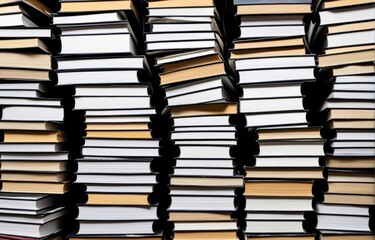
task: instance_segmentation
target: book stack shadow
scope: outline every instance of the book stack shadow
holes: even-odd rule
[[[48,2],[39,1],[8,1],[1,1],[0,6],[0,129],[1,134],[0,139],[0,239],[59,239],[69,232],[72,216],[70,207],[65,200],[70,197],[69,193],[73,176],[72,172],[73,168],[69,146],[70,132],[66,126],[70,117],[69,112],[70,104],[69,89],[56,87],[52,80],[54,65],[52,55],[54,51],[56,41],[53,30],[49,26],[51,22],[51,9]]]
[[[320,232],[322,239],[374,239],[375,224],[374,220],[375,202],[375,178],[374,174],[375,162],[375,108],[374,49],[375,42],[374,37],[374,4],[370,1],[350,2],[346,3],[342,2],[318,1],[315,6],[315,13],[309,27],[309,43],[314,51],[318,54],[319,68],[318,82],[314,89],[315,93],[321,100],[316,102],[314,110],[319,117],[315,120],[323,125],[327,141],[325,163],[325,186],[322,190],[324,194],[317,206],[318,221],[317,228]]]
[[[142,1],[103,1],[93,2],[89,1],[61,2],[53,16],[53,24],[58,28],[61,45],[56,60],[57,64],[56,79],[58,86],[70,86],[74,89],[73,96],[73,111],[84,115],[83,137],[81,155],[77,158],[76,181],[76,191],[80,192],[77,208],[77,222],[79,226],[69,239],[143,239],[161,239],[159,223],[158,199],[155,190],[158,183],[157,176],[160,140],[154,136],[151,122],[156,113],[152,99],[153,92],[149,67],[139,44],[142,40],[142,18],[138,13],[142,8]]]
[[[233,27],[232,34],[233,44],[229,50],[229,62],[236,75],[237,81],[242,90],[242,95],[239,99],[239,112],[245,115],[249,138],[248,149],[255,157],[246,163],[245,187],[244,196],[246,200],[244,232],[249,239],[315,239],[316,215],[314,211],[314,201],[322,184],[323,170],[320,165],[321,159],[324,155],[324,147],[325,143],[321,135],[321,126],[310,123],[312,115],[309,110],[315,100],[311,93],[316,81],[315,77],[316,65],[315,56],[310,53],[305,42],[305,21],[311,16],[310,1],[256,1],[234,0],[232,8],[234,17],[232,23],[238,26],[237,32]]]
[[[241,208],[241,194],[243,168],[239,160],[237,145],[241,134],[239,130],[244,121],[238,113],[236,100],[237,92],[233,79],[227,73],[230,69],[223,58],[224,44],[222,40],[223,34],[222,12],[223,2],[219,1],[182,1],[169,0],[165,1],[147,1],[145,45],[147,55],[154,60],[154,69],[159,73],[160,85],[164,92],[167,105],[163,113],[164,120],[170,133],[167,137],[170,144],[169,149],[170,179],[168,177],[170,201],[168,208],[169,215],[168,236],[177,239],[237,239],[237,208]]]

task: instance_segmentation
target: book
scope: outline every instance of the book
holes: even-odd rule
[[[3,208],[10,209],[17,209],[22,210],[20,209],[29,210],[38,210],[47,208],[52,206],[56,203],[57,199],[57,198],[51,195],[41,194],[26,194],[26,195],[15,193],[3,193],[3,191],[0,195],[0,200],[2,204]]]
[[[310,13],[310,5],[308,4],[294,4],[290,3],[286,4],[268,4],[264,6],[260,3],[259,2],[257,3],[253,2],[250,4],[242,5],[242,4],[237,6],[237,14],[240,15],[245,15],[266,14],[303,14]],[[286,2],[281,2],[284,3]]]
[[[47,132],[27,131],[3,131],[3,137],[2,135],[3,142],[33,142],[37,142],[41,143],[44,142],[48,143],[55,142],[62,142],[66,141],[65,137],[64,136],[64,132],[60,131],[54,132]]]
[[[344,33],[340,33],[329,35],[327,35],[327,49],[351,46],[362,45],[369,44],[373,44],[373,42],[371,38],[373,31],[369,30],[365,31],[361,31]],[[348,40],[343,40],[346,39]]]
[[[62,194],[68,191],[69,191],[70,186],[70,182],[52,183],[41,182],[36,183],[30,182],[7,182],[3,181],[1,191],[7,192],[22,193],[33,193],[35,192],[47,194]]]
[[[9,161],[5,161],[1,161],[3,171],[14,171],[35,172],[59,172],[68,170],[68,165],[66,161],[14,161],[16,160]]]
[[[112,53],[132,53],[132,49],[131,36],[128,34],[108,34],[99,36],[94,35],[60,36],[61,44],[61,54],[89,54]],[[116,46],[123,46],[120,48]]]
[[[341,65],[345,65],[358,63],[362,63],[369,62],[373,61],[373,50],[368,50],[366,51],[362,51],[354,52],[339,54],[326,55],[319,57],[319,67],[337,66]]]
[[[85,12],[95,12],[106,11],[123,10],[127,10],[131,9],[131,4],[133,3],[129,0],[122,0],[120,1],[111,1],[109,5],[108,3],[110,2],[100,1],[76,2],[62,1],[61,0],[60,5],[58,13],[64,13]]]
[[[258,233],[262,233],[266,231],[267,231],[274,234],[287,233],[304,233],[305,231],[302,225],[303,221],[271,221],[267,220],[269,221],[247,221],[247,223],[248,227],[246,228],[245,233],[249,233],[251,234]]]
[[[245,99],[241,101],[239,107],[239,111],[242,113],[262,113],[266,112],[268,113],[272,112],[293,111],[304,111],[305,109],[303,105],[303,101],[302,98],[285,98],[263,99]]]
[[[270,167],[248,167],[246,168],[247,178],[258,179],[323,179],[324,177],[323,178],[322,168],[318,167],[312,168],[307,168],[299,167],[293,168],[293,171],[291,171],[291,168],[285,167],[280,167],[276,168]]]
[[[50,53],[50,49],[48,47],[41,39],[35,38],[32,38],[28,39],[24,39],[4,40],[0,40],[0,49],[4,50],[11,49],[36,49],[40,51],[44,51],[45,52]]]
[[[263,128],[258,128],[257,132],[258,136],[258,140],[273,140],[277,139],[281,140],[292,139],[321,139],[321,129],[312,127],[310,128],[297,128],[275,129],[269,128],[261,129]]]
[[[105,206],[95,207],[88,205],[83,205],[78,207],[80,214],[78,220],[84,221],[93,220],[110,220],[114,221],[129,220],[137,221],[138,220],[154,220],[158,219],[157,214],[157,208],[153,206],[138,207],[130,206]],[[130,214],[130,218],[128,217]]]
[[[52,62],[51,55],[43,53],[26,53],[6,52],[2,52],[0,55],[2,60],[0,62],[0,66],[4,68],[22,68],[31,69],[50,70],[52,69],[51,62]]]
[[[275,181],[252,181],[250,182],[245,182],[245,189],[244,196],[265,196],[276,197],[285,196],[304,197],[308,197],[312,196],[312,182],[297,182]]]
[[[246,199],[246,207],[247,205],[246,211],[283,211],[281,212],[289,211],[312,211],[311,198],[307,197],[294,198],[284,197],[275,197],[271,198],[261,197],[252,197],[248,196]]]
[[[239,40],[243,39],[260,38],[267,38],[280,37],[293,36],[291,37],[304,35],[304,25],[298,26],[290,25],[292,26],[274,26],[276,27],[270,26],[246,26],[240,27],[240,33]]]
[[[256,70],[242,70],[238,71],[239,77],[239,83],[242,84],[264,83],[283,82],[287,81],[290,82],[305,81],[311,79],[315,79],[314,72],[313,68],[299,68],[297,69],[291,68],[287,69],[278,69]]]
[[[108,235],[112,234],[121,235],[128,232],[132,235],[148,234],[152,234],[154,233],[153,229],[154,221],[117,221],[112,223],[110,227],[106,228],[102,228],[98,229],[100,225],[101,221],[81,221],[80,225],[80,229],[78,233],[80,235],[91,235],[94,233],[99,233],[102,235]],[[91,230],[93,229],[97,229],[96,231]]]
[[[318,217],[318,223],[317,228],[323,230],[334,230],[332,231],[338,230],[344,228],[350,231],[367,232],[371,232],[370,223],[370,219],[369,217],[357,216],[335,216],[319,214]]]
[[[342,7],[358,5],[367,4],[371,2],[371,1],[366,0],[362,0],[355,3],[351,3],[343,1],[344,2],[331,2],[329,1],[324,3],[323,7],[324,9],[328,9]]]
[[[102,84],[114,84],[131,83],[129,84],[139,83],[139,79],[144,76],[140,70],[112,70],[114,71],[92,69],[94,70],[78,71],[57,71],[57,85],[72,85],[76,84],[83,85],[89,85],[101,83]],[[111,78],[103,78],[106,76],[111,76]],[[125,79],[124,74],[128,75]]]
[[[365,14],[372,12],[372,8],[371,4],[368,4],[364,5],[360,5],[356,6],[350,5],[343,10],[345,11],[341,11],[340,8],[332,9],[328,9],[320,12],[320,24],[324,26],[325,25],[330,25],[348,23],[358,22],[368,20],[372,20],[372,18],[368,17],[369,16]]]
[[[51,235],[51,231],[53,233],[62,230],[62,223],[61,219],[56,219],[43,224],[33,224],[27,223],[29,224],[20,223],[0,222],[0,225],[2,229],[8,229],[2,233],[12,235],[20,234],[23,236],[27,237],[31,237],[38,238],[45,237],[49,235]],[[11,227],[15,227],[17,229],[15,229]]]
[[[161,85],[165,85],[184,82],[185,81],[200,79],[212,76],[219,76],[225,74],[225,72],[224,63],[214,63],[216,64],[212,64],[203,66],[199,66],[195,68],[188,69],[164,74],[160,76],[161,80]]]
[[[291,57],[274,57],[262,58],[244,59],[236,60],[234,64],[235,64],[235,69],[238,70],[262,69],[275,68],[301,67],[311,67],[315,66],[315,61],[313,56],[295,56]]]

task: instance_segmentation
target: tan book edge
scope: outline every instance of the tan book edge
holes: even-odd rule
[[[16,5],[4,6],[0,6],[0,14],[9,14],[23,12],[20,9],[18,4]]]
[[[0,0],[0,5],[4,5],[13,3],[17,3],[19,1],[15,0]]]
[[[344,129],[370,129],[375,128],[375,121],[367,120],[333,120],[328,122],[328,126],[331,128]]]
[[[149,128],[147,123],[128,123],[130,124],[124,123],[120,123],[102,124],[86,123],[86,130],[148,130]]]
[[[168,8],[187,7],[214,7],[213,0],[191,0],[187,1],[175,0],[162,0],[158,1],[148,1],[148,8]]]
[[[66,139],[65,133],[61,131],[55,132],[43,131],[45,132],[33,131],[4,131],[4,142],[11,143],[11,142],[24,143],[51,143],[64,142]]]
[[[67,169],[67,161],[20,161],[14,160],[8,161],[0,160],[2,170],[23,171],[28,171],[26,172],[33,171],[56,171],[58,172],[63,171]]]
[[[337,194],[325,194],[324,197],[324,203],[333,204],[347,204],[352,205],[350,204],[359,205],[373,205],[375,201],[375,196],[353,195],[341,194],[343,195]]]
[[[169,215],[169,220],[174,221],[205,221],[203,220],[209,221],[213,220],[222,221],[228,221],[232,220],[231,218],[231,214],[229,213],[222,213],[202,212],[170,212]]]
[[[303,46],[300,46],[296,47],[277,48],[271,49],[259,49],[251,50],[253,49],[248,50],[244,49],[245,50],[232,50],[230,54],[230,58],[233,59],[244,59],[248,58],[269,57],[274,57],[291,56],[306,55],[306,51],[304,47]]]
[[[27,39],[14,39],[0,40],[0,49],[25,49],[25,48],[29,49],[34,48],[38,48],[43,51],[49,53],[49,51],[47,45],[43,43],[40,39],[36,38],[31,38]]]
[[[367,109],[331,109],[330,111],[330,115],[331,119],[357,119],[361,120],[366,119],[375,119],[375,110]]]
[[[328,55],[322,55],[318,57],[318,66],[321,67],[327,67],[345,65],[349,64],[362,63],[371,62],[375,61],[375,53],[374,49],[370,49],[372,50],[369,50],[354,52],[345,53]]]
[[[366,21],[362,22],[354,23],[335,25],[332,25],[328,26],[328,31],[330,34],[339,33],[350,32],[354,31],[367,30],[371,30],[375,28],[375,21]]]
[[[190,59],[183,61],[174,62],[165,64],[163,66],[163,73],[167,73],[180,70],[196,67],[204,65],[218,63],[222,62],[222,61],[221,57],[217,54],[213,54],[215,55],[211,55],[197,58]]]
[[[205,231],[197,232],[175,232],[174,235],[174,240],[199,240],[197,239],[206,240],[237,240],[237,236],[236,231]]]
[[[322,179],[323,177],[323,169],[321,168],[283,168],[284,169],[278,168],[246,168],[246,177],[249,178],[257,178],[262,179],[273,178],[273,179],[277,178],[286,179],[290,178],[303,179]]]
[[[333,67],[333,76],[345,76],[349,75],[366,74],[371,74],[375,73],[375,67],[373,63],[368,63],[366,64],[361,64],[351,65],[347,66]]]
[[[31,53],[24,53],[4,52],[0,52],[0,67],[5,68],[21,68],[34,69],[47,70],[51,70],[51,59],[52,59],[51,55],[47,54]]]
[[[2,78],[19,80],[20,78],[24,81],[29,81],[27,80],[34,81],[36,80],[41,81],[50,81],[49,75],[49,71],[47,70],[43,70],[23,69],[11,69],[4,68],[0,69],[0,76],[2,76]]]
[[[375,168],[375,161],[373,157],[337,157],[331,156],[325,158],[325,166],[329,168],[344,168],[348,169],[357,168],[368,169]]]
[[[257,139],[262,140],[283,139],[321,139],[320,128],[304,128],[296,129],[298,128],[290,129],[261,129],[257,131],[259,138]]]
[[[373,44],[371,45],[366,45],[356,46],[344,47],[340,48],[326,49],[325,52],[327,54],[334,54],[350,52],[361,51],[374,49],[375,47],[375,45]]]
[[[375,1],[373,0],[354,0],[356,1],[350,0],[326,0],[324,4],[323,10],[324,9],[329,9],[341,7],[348,7],[358,5],[373,3],[375,3]]]
[[[93,131],[89,130],[91,131],[86,131],[86,137],[91,138],[152,138],[151,131]]]
[[[87,204],[92,204],[105,205],[109,204],[118,205],[149,205],[148,200],[148,194],[112,194],[92,193],[88,193],[88,199]]]
[[[329,193],[346,194],[356,194],[371,195],[375,195],[375,190],[374,183],[349,183],[333,182],[329,182],[328,185],[328,191]]]
[[[62,182],[68,180],[68,175],[66,172],[56,173],[39,173],[41,172],[35,173],[15,172],[2,172],[1,175],[1,179],[4,181],[21,181],[21,182],[26,180],[32,182],[56,182],[54,183]]]
[[[205,178],[190,177],[178,177],[172,176],[171,179],[171,186],[218,186],[223,187],[228,186],[242,186],[243,182],[242,178],[213,178],[209,177]]]
[[[259,4],[255,5],[241,5],[237,6],[237,15],[241,15],[262,14],[302,14],[311,13],[311,11],[310,4],[271,4],[263,5]]]
[[[2,185],[1,192],[5,192],[24,193],[34,193],[43,194],[41,193],[48,194],[62,194],[70,190],[70,184],[68,183],[41,183],[19,182],[2,182]]]
[[[288,38],[274,39],[266,40],[248,41],[244,41],[234,42],[234,48],[235,50],[246,49],[257,49],[262,48],[260,49],[269,48],[292,47],[300,46],[304,46],[304,41],[302,37],[294,37],[292,38]]]
[[[166,85],[175,83],[179,83],[191,80],[200,79],[209,77],[213,76],[224,75],[226,74],[225,69],[224,62],[219,62],[221,63],[216,63],[208,65],[200,66],[173,72],[164,74],[160,74],[160,79],[161,85]]]
[[[211,104],[203,105],[205,104],[197,105],[192,105],[184,106],[172,107],[171,110],[171,115],[173,118],[176,117],[202,116],[207,115],[225,115],[236,114],[237,112],[237,103],[221,103],[217,104]]]
[[[249,182],[245,182],[245,189],[244,196],[288,196],[305,197],[309,197],[313,196],[312,191],[312,182],[297,182],[271,181],[259,182],[251,181]]]
[[[61,3],[61,7],[59,12],[69,13],[70,12],[85,12],[100,11],[104,11],[125,10],[131,10],[131,1],[129,0],[120,0],[116,1],[104,1],[76,2],[63,2]]]

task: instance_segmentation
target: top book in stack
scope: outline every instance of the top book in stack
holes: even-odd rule
[[[324,55],[319,56],[319,68],[332,68],[334,76],[340,76],[360,74],[374,74],[374,29],[375,25],[374,8],[374,1],[365,0],[352,2],[350,1],[320,1],[317,5],[316,15],[310,24],[309,29],[309,42],[311,49],[319,53],[324,51]]]

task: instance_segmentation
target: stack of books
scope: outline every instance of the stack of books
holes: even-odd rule
[[[174,223],[174,239],[237,239],[237,226],[233,213],[236,209],[237,203],[235,188],[242,188],[243,184],[240,168],[234,158],[234,154],[237,137],[234,119],[237,113],[237,103],[205,103],[203,104],[172,107],[168,107],[174,124],[170,137],[179,149],[179,153],[176,158],[175,165],[170,181],[170,187],[171,205],[169,209],[170,221]]]
[[[320,71],[319,84],[316,88],[316,95],[320,94],[321,99],[320,104],[316,106],[316,110],[320,115],[320,121],[325,127],[329,143],[325,160],[325,166],[327,173],[326,179],[327,183],[323,201],[317,204],[318,221],[317,228],[322,234],[324,239],[374,239],[375,235],[363,235],[375,230],[374,224],[375,196],[375,178],[374,174],[375,162],[375,135],[374,131],[375,123],[375,90],[374,67],[375,54],[374,45],[375,8],[372,1],[320,1],[316,8],[316,17],[310,25],[310,43],[312,48],[317,51]],[[318,46],[322,46],[321,50]]]
[[[67,212],[62,202],[63,196],[69,189],[72,178],[70,163],[66,146],[67,133],[63,122],[65,118],[62,96],[51,81],[50,74],[53,68],[53,62],[51,52],[53,44],[53,34],[51,29],[47,27],[51,21],[50,8],[41,1],[1,1],[0,6],[0,89],[0,129],[1,133],[0,150],[1,179],[0,204],[0,232],[2,239],[17,238],[26,238],[37,239],[61,234]]]
[[[298,0],[285,1],[269,0],[262,1],[234,0],[235,17],[234,22],[239,25],[238,31],[233,33],[234,39],[233,45],[230,51],[230,65],[236,72],[239,85],[242,89],[242,95],[239,100],[239,112],[246,116],[246,124],[253,139],[257,141],[258,151],[250,149],[256,155],[254,161],[246,166],[245,190],[244,195],[246,199],[246,226],[244,232],[250,239],[315,239],[314,230],[316,219],[313,207],[315,180],[323,178],[323,173],[319,163],[320,157],[324,156],[324,142],[321,136],[321,127],[311,125],[308,111],[312,99],[311,92],[316,80],[314,74],[315,66],[315,56],[306,52],[304,18],[311,13],[310,6],[310,1]]]
[[[225,3],[220,1],[194,1],[164,0],[162,1],[148,1],[147,14],[148,31],[145,42],[147,54],[153,57],[155,62],[155,68],[159,69],[160,85],[164,89],[167,105],[164,114],[172,120],[170,139],[175,145],[178,150],[170,180],[170,189],[171,203],[169,209],[169,220],[173,225],[174,239],[237,239],[237,223],[232,217],[232,213],[236,210],[235,199],[235,189],[243,186],[242,176],[235,176],[236,171],[233,147],[237,144],[236,126],[237,104],[232,102],[236,96],[236,91],[232,79],[228,77],[226,72],[227,68],[222,56],[224,45],[222,41],[222,35],[221,8]]]
[[[121,237],[125,239],[161,239],[160,235],[155,234],[158,217],[157,206],[152,197],[153,188],[157,183],[157,176],[152,167],[154,159],[159,157],[159,139],[154,138],[149,125],[152,116],[156,113],[151,102],[152,87],[150,85],[150,75],[147,62],[144,57],[136,54],[142,51],[137,47],[140,36],[135,29],[140,29],[139,17],[136,13],[141,6],[139,1],[92,1],[61,2],[60,8],[53,17],[53,24],[59,28],[61,33],[59,37],[61,44],[60,54],[56,57],[57,65],[57,85],[74,86],[74,111],[83,111],[85,119],[85,134],[81,158],[77,159],[76,183],[86,185],[86,200],[78,205],[79,230],[69,239]]]

